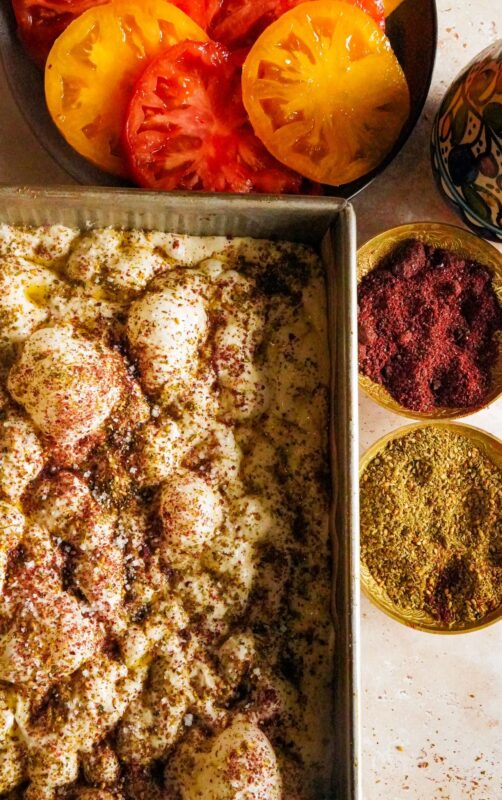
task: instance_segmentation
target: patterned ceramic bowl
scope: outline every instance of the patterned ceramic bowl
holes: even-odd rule
[[[502,242],[502,40],[498,40],[479,54],[454,81],[443,100],[433,126],[432,139],[432,164],[436,180],[441,191],[471,229],[484,238]]]

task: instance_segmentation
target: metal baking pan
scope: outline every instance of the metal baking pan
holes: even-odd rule
[[[197,235],[221,235],[290,240],[318,246],[327,274],[331,367],[330,447],[332,463],[334,509],[332,517],[333,563],[333,613],[335,636],[333,775],[333,800],[361,800],[359,719],[359,588],[357,360],[356,287],[356,248],[354,211],[346,201],[333,198],[182,194],[163,195],[135,190],[62,188],[49,189],[0,188],[0,223],[27,225],[61,224],[83,228],[111,226],[152,229]]]

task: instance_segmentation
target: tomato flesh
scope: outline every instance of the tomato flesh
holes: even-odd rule
[[[221,4],[221,0],[170,0],[175,5],[195,21],[203,30],[207,30],[212,19],[218,11]]]
[[[220,42],[232,49],[239,48],[249,48],[263,31],[283,14],[306,0],[222,0],[220,7],[213,15],[212,20],[207,29],[210,36],[213,40]],[[383,0],[344,0],[360,8],[371,16],[384,31],[385,29],[385,17]]]
[[[358,1],[354,4],[370,15],[377,23],[381,29],[385,32],[385,20],[386,16],[384,0],[356,0]]]
[[[222,43],[231,48],[247,48],[252,44],[265,28],[283,13],[283,0],[257,0],[253,2],[249,0],[223,0],[220,9],[214,16],[208,30],[210,37],[214,40]]]
[[[335,186],[350,183],[375,169],[392,149],[409,115],[410,99],[406,78],[386,36],[371,17],[353,5],[332,0],[316,0],[296,6],[284,14],[263,32],[250,50],[242,69],[243,101],[256,134],[278,160],[308,178]]]
[[[55,41],[74,19],[90,8],[110,2],[110,0],[11,0],[18,27],[18,34],[29,56],[40,66],[44,66],[51,48]],[[205,31],[213,18],[220,8],[221,0],[169,0],[177,7],[194,20]]]
[[[275,160],[255,136],[242,103],[240,68],[223,46],[212,42],[203,43],[186,41],[174,46],[158,56],[139,79],[130,104],[125,130],[125,147],[132,176],[141,186],[161,190],[183,189],[228,192],[244,192],[295,193],[301,189],[302,178]]]
[[[128,173],[121,151],[121,140],[129,102],[137,79],[151,60],[170,46],[187,39],[205,41],[207,37],[203,30],[189,17],[167,0],[114,0],[85,12],[72,22],[55,42],[48,58],[45,71],[45,90],[48,109],[55,123],[69,144],[84,157],[105,171],[126,177]]]
[[[19,36],[26,50],[32,59],[40,66],[44,66],[53,43],[57,38],[75,18],[93,6],[102,5],[109,0],[11,0],[18,27]]]

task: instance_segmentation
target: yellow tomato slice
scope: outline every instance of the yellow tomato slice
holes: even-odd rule
[[[71,23],[55,42],[48,57],[45,74],[46,101],[52,118],[66,140],[84,157],[105,171],[125,177],[126,171],[121,152],[121,137],[128,104],[136,80],[144,69],[148,60],[164,49],[183,40],[206,41],[208,36],[189,17],[166,0],[115,0],[111,3],[89,9]]]
[[[392,148],[409,114],[409,92],[405,77],[387,38],[369,15],[348,3],[329,0],[317,0],[299,5],[283,15],[263,32],[251,49],[243,66],[243,97],[245,106],[256,134],[277,159],[306,177],[318,182],[339,185],[353,181],[375,168]]]

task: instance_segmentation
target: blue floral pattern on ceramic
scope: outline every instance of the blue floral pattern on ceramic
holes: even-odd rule
[[[502,40],[498,40],[479,54],[455,80],[444,97],[434,123],[432,135],[432,159],[433,169],[438,185],[447,199],[461,215],[465,223],[480,236],[502,243]]]

